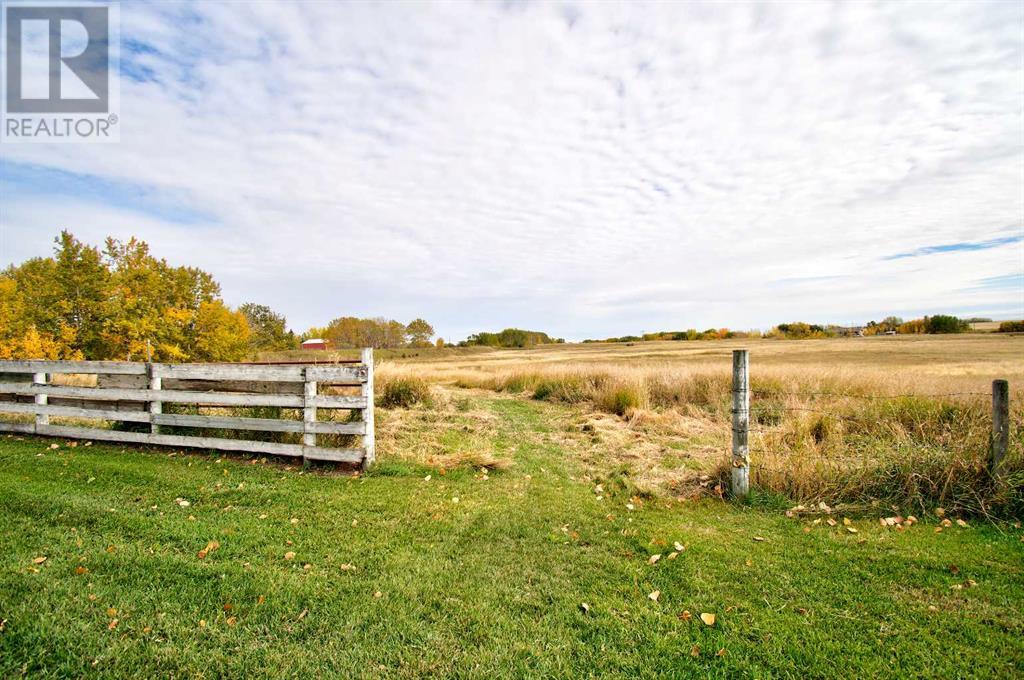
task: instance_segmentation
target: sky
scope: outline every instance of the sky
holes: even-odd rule
[[[52,252],[52,239],[62,228],[91,243],[136,235],[173,264],[198,266],[215,274],[230,305],[251,301],[272,305],[298,332],[342,315],[426,318],[447,340],[514,325],[573,340],[695,327],[765,328],[787,321],[851,324],[884,317],[941,313],[1024,318],[1024,2],[776,3],[449,2],[443,3],[211,2],[124,3],[121,7],[120,142],[111,144],[0,144],[0,267]]]

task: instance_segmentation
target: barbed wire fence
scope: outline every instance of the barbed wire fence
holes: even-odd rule
[[[871,418],[863,414],[851,415],[840,413],[834,408],[817,408],[810,406],[793,406],[781,403],[781,399],[819,400],[860,400],[872,403],[894,405],[901,399],[938,399],[990,397],[992,411],[987,466],[992,478],[998,478],[1009,446],[1010,419],[1009,408],[1009,388],[1007,380],[993,380],[991,392],[965,391],[934,393],[906,393],[869,395],[846,392],[812,391],[795,391],[751,389],[750,385],[748,349],[733,350],[732,401],[732,457],[731,492],[734,497],[743,497],[749,493],[751,469],[755,471],[755,482],[760,471],[790,473],[788,469],[774,468],[761,461],[752,466],[750,452],[750,435],[757,436],[761,444],[759,453],[763,453],[765,438],[769,436],[787,436],[786,431],[777,429],[786,413],[811,414],[826,417],[832,422],[865,425]],[[844,455],[836,456],[834,462],[838,465],[849,464],[854,457],[848,450]],[[751,408],[751,397],[768,400],[764,406],[756,402]]]

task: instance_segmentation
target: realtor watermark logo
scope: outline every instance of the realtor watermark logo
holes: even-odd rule
[[[0,142],[11,143],[117,142],[120,138],[119,63],[119,5],[114,2],[40,2],[12,1],[2,3],[3,111]]]

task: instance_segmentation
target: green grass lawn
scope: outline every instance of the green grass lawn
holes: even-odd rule
[[[581,470],[556,446],[522,432],[544,433],[555,405],[494,397],[480,402],[499,417],[493,447],[513,463],[501,471],[436,470],[385,459],[365,478],[292,469],[242,458],[101,446],[49,449],[52,440],[0,437],[0,676],[252,676],[501,676],[1012,677],[1024,673],[1024,545],[1020,528],[974,521],[936,533],[934,516],[901,533],[878,525],[878,514],[853,518],[857,532],[785,517],[780,506],[647,499],[635,504],[609,480],[601,501]],[[667,559],[676,541],[687,547],[676,559]],[[717,615],[713,627],[700,623],[701,612]],[[212,540],[220,546],[199,556]]]

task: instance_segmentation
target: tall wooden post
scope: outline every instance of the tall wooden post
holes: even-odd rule
[[[748,442],[749,420],[749,360],[748,349],[733,350],[732,379],[732,450],[731,489],[733,497],[745,497],[749,491],[749,451]]]
[[[305,375],[304,394],[304,414],[303,445],[312,447],[316,445],[316,434],[313,428],[317,418],[317,408],[312,403],[317,394],[317,382],[308,378],[309,367],[304,370]]]
[[[44,426],[49,424],[48,415],[36,413],[35,418],[35,424],[37,431],[40,426]],[[47,385],[47,375],[44,371],[43,373],[34,373],[33,378],[33,383],[37,385]],[[48,402],[48,396],[45,394],[36,394],[34,400],[36,405],[46,405]]]
[[[991,451],[990,460],[990,470],[993,477],[998,476],[1001,470],[1002,463],[1008,449],[1010,424],[1009,411],[1009,386],[1007,380],[995,380],[992,384],[992,430],[990,444]]]
[[[152,393],[153,400],[149,401],[150,425],[151,434],[159,434],[160,430],[160,426],[156,422],[156,416],[162,414],[162,403],[159,399],[162,386],[162,378],[154,374],[154,367],[152,363],[147,363],[147,371],[149,378],[149,388]],[[149,347],[147,340],[147,350]]]
[[[366,367],[367,373],[366,382],[362,384],[361,393],[366,400],[366,406],[362,413],[366,429],[363,438],[364,457],[362,466],[365,471],[374,463],[375,456],[374,389],[374,360],[372,348],[363,348],[362,353],[362,362]]]

